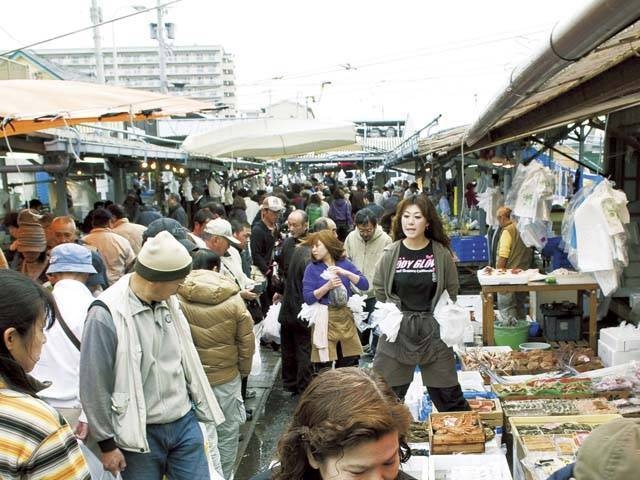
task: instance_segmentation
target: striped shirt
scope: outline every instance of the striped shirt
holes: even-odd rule
[[[41,400],[8,388],[0,377],[0,480],[61,480],[71,479],[91,480],[88,468],[74,435],[66,421],[51,407]]]

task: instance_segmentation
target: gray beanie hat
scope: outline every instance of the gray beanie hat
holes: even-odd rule
[[[165,282],[174,281],[186,277],[191,270],[192,263],[192,259],[186,248],[167,231],[162,231],[154,237],[148,238],[142,247],[139,253],[134,267],[134,271],[146,280],[153,282]]]

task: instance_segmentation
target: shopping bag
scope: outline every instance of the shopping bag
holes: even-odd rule
[[[270,306],[264,319],[261,323],[263,324],[262,336],[262,340],[266,342],[274,342],[280,344],[281,340],[280,329],[281,325],[278,321],[282,302]]]
[[[377,302],[375,305],[375,309],[370,318],[370,324],[372,328],[377,327],[381,335],[385,335],[388,342],[395,342],[399,331],[403,316],[403,314],[395,304],[391,302]]]
[[[92,480],[122,480],[120,473],[116,476],[103,469],[102,461],[80,440],[78,444],[87,464],[90,474]]]
[[[440,327],[440,336],[443,342],[450,347],[458,345],[463,342],[465,332],[471,325],[469,311],[463,307],[453,302],[445,289],[439,299],[434,310],[433,314]]]
[[[261,369],[262,365],[260,351],[260,340],[263,328],[263,324],[259,323],[253,327],[254,334],[255,340],[255,349],[254,354],[252,360],[251,375],[258,375],[261,373]]]
[[[348,299],[347,305],[352,312],[355,324],[358,331],[363,332],[372,327],[366,321],[368,317],[368,312],[364,311],[365,305],[365,297],[361,295],[355,294]]]

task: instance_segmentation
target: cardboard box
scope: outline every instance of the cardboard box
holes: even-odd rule
[[[598,354],[602,361],[605,367],[611,367],[627,363],[636,360],[640,360],[640,350],[622,351],[614,349],[600,340],[598,342]]]
[[[494,469],[495,476],[492,476],[493,480],[511,480],[512,476],[509,470],[507,461],[505,456],[500,454],[468,454],[464,455],[431,455],[429,463],[430,474],[429,479],[436,479],[436,471],[453,467],[454,466],[468,466],[491,465]]]
[[[604,328],[600,330],[600,341],[607,346],[610,350],[627,352],[626,351],[640,350],[640,330],[629,326],[627,327],[618,327]]]
[[[539,417],[512,417],[508,419],[510,428],[513,438],[513,459],[512,470],[514,474],[514,479],[535,480],[533,474],[527,469],[523,467],[521,460],[526,456],[526,452],[518,431],[518,427],[524,425],[542,425],[550,423],[560,424],[561,423],[581,423],[596,426],[604,424],[616,419],[622,418],[622,416],[617,414],[609,414],[607,415],[585,415],[563,416]]]

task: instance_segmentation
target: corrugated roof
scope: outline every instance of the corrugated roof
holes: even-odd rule
[[[503,143],[552,128],[624,108],[640,104],[640,41],[640,22],[636,22],[551,78],[540,87],[526,96],[492,125],[487,135],[469,147],[474,150]]]
[[[464,125],[440,131],[430,136],[420,140],[418,144],[418,154],[421,155],[436,154],[441,155],[461,147],[462,138],[470,125]]]
[[[521,116],[525,113],[600,74],[630,57],[640,55],[640,45],[633,43],[640,38],[640,22],[638,22],[595,49],[589,54],[566,68],[548,81],[539,89],[528,96],[506,115],[499,120],[494,127],[498,127],[507,123],[513,119]]]

